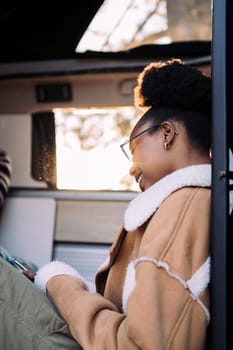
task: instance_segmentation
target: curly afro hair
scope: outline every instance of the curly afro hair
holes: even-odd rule
[[[198,70],[186,65],[179,59],[173,58],[173,59],[163,62],[152,63],[146,66],[142,72],[138,75],[138,83],[134,90],[135,94],[135,106],[139,108],[144,107],[168,107],[184,109],[201,112],[211,116],[211,79]]]

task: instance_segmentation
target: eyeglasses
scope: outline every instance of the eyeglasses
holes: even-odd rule
[[[128,160],[131,160],[132,158],[132,153],[130,149],[130,142],[135,139],[144,134],[156,128],[161,126],[161,122],[160,124],[156,124],[146,129],[134,136],[129,139],[122,144],[120,146],[122,151]]]

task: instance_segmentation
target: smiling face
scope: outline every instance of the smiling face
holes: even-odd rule
[[[130,143],[130,147],[132,154],[132,166],[129,173],[134,176],[139,185],[140,189],[143,191],[174,170],[174,162],[171,153],[166,150],[164,146],[166,143],[170,144],[177,133],[174,127],[174,125],[169,122],[165,122],[152,133],[144,133],[138,137],[134,138]],[[147,123],[139,128],[136,128],[131,136],[131,138],[147,129],[151,127],[151,123]]]

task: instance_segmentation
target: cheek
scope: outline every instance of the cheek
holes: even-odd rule
[[[165,176],[170,172],[170,167],[165,154],[163,155],[154,153],[147,161],[142,169],[144,175],[145,183],[147,184],[147,188],[153,184],[158,181]]]
[[[158,160],[154,159],[145,167],[144,172],[144,177],[151,183],[157,182],[159,180],[166,174],[166,164],[160,159]]]
[[[142,141],[135,149],[133,159],[133,163],[136,168],[140,168],[143,174],[143,185],[147,188],[153,184],[158,181],[168,173],[168,167],[167,154],[164,150],[163,144],[161,143],[159,138],[150,139],[148,138]]]

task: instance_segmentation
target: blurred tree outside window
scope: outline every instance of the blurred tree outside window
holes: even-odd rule
[[[83,52],[88,50],[99,51],[120,51],[134,48],[141,45],[150,44],[165,44],[177,41],[182,41],[211,40],[212,34],[212,0],[105,0],[103,4],[92,21],[78,45],[76,49],[77,52]]]
[[[139,112],[133,107],[116,107],[118,108],[94,109],[96,108],[64,110],[55,110],[56,140],[57,186],[60,189],[99,190],[133,190],[137,191],[138,187],[133,177],[128,174],[130,164],[120,149],[120,144],[124,142],[129,136],[131,130],[136,121]]]

